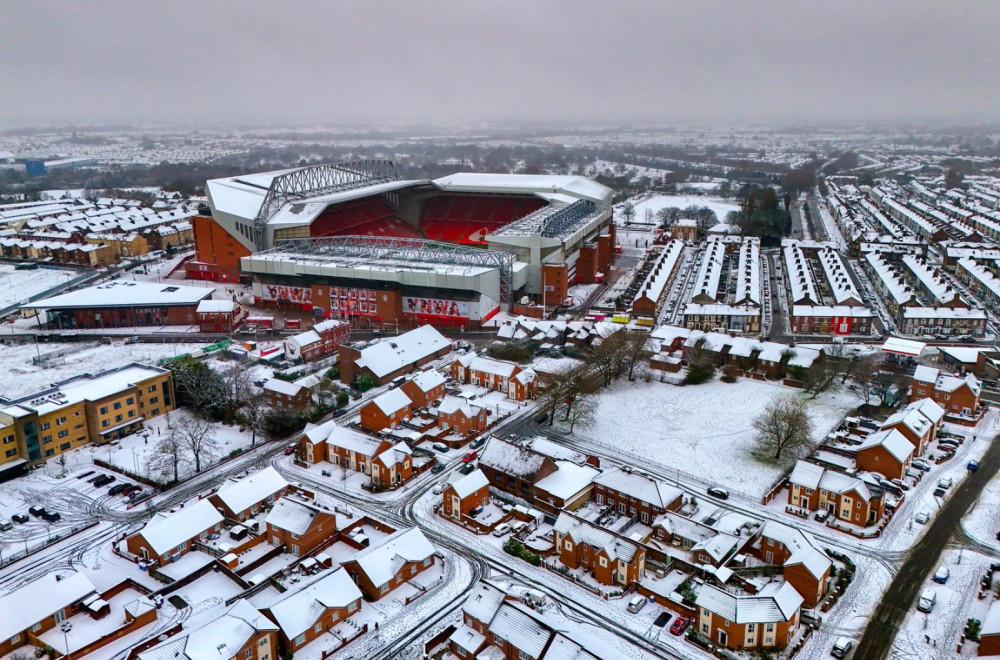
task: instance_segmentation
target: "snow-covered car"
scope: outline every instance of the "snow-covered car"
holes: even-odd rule
[[[913,467],[925,472],[930,470],[932,466],[925,461],[921,459],[914,459],[912,462]]]
[[[502,523],[495,528],[494,527],[493,534],[496,537],[502,537],[510,531],[510,525],[507,523]]]
[[[932,611],[936,603],[936,592],[932,589],[929,588],[922,591],[919,597],[917,605],[917,609],[922,612],[929,613]]]
[[[940,566],[934,574],[932,578],[935,583],[945,584],[950,576],[950,569],[946,566]]]
[[[914,519],[918,524],[926,524],[929,520],[929,513],[926,511],[922,511],[917,513]]]
[[[433,494],[437,495],[442,493],[446,485],[447,484],[439,483],[434,486],[433,490]]]
[[[831,650],[831,656],[841,659],[846,657],[853,647],[853,640],[845,637],[840,637],[835,642]]]
[[[637,613],[645,606],[647,602],[647,598],[641,595],[637,595],[632,598],[629,602],[627,606],[627,611],[631,613]]]
[[[947,477],[939,480],[937,485],[943,489],[947,489],[951,487],[953,483],[953,478]]]

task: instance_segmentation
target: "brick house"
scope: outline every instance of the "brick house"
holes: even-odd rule
[[[476,355],[469,353],[458,358],[452,362],[449,368],[452,377],[459,382],[468,383],[495,391],[505,392],[510,399],[521,401],[537,397],[537,378],[533,370],[521,367],[515,363]]]
[[[278,627],[273,621],[247,601],[241,599],[232,604],[222,615],[193,630],[188,629],[138,653],[137,660],[160,660],[164,658],[205,658],[210,651],[212,659],[223,660],[278,660]]]
[[[487,409],[473,405],[465,399],[461,397],[445,395],[437,408],[437,416],[438,424],[441,428],[463,436],[473,433],[479,433],[486,430],[488,423]]]
[[[802,597],[806,608],[814,608],[827,592],[832,571],[832,561],[810,536],[790,526],[774,521],[766,521],[761,529],[761,534],[750,547],[750,552],[768,564],[783,567],[783,577]]]
[[[856,463],[858,467],[866,471],[879,473],[891,479],[898,479],[902,477],[910,464],[914,454],[914,447],[910,442],[900,431],[893,429],[886,429],[869,434],[858,448],[856,456]]]
[[[209,535],[220,533],[224,518],[206,498],[168,515],[158,514],[141,530],[126,538],[126,547],[129,552],[142,559],[161,565],[177,560],[192,550],[194,541],[206,540]]]
[[[564,512],[559,515],[554,526],[554,549],[561,563],[571,569],[583,568],[592,572],[595,580],[605,585],[633,585],[643,578],[645,571],[645,549],[638,545]]]
[[[943,374],[938,369],[921,364],[916,369],[912,378],[910,390],[911,400],[927,397],[931,398],[950,414],[969,417],[976,416],[980,405],[981,385],[975,375],[970,373],[962,377]]]
[[[266,505],[272,503],[290,490],[290,485],[272,466],[268,467],[239,480],[230,480],[209,497],[210,502],[228,519],[242,522],[259,511]]]
[[[285,546],[287,552],[296,556],[304,556],[319,548],[334,543],[339,536],[336,516],[332,513],[312,504],[288,497],[282,497],[275,504],[266,519],[266,533],[268,542],[274,547]]]
[[[399,388],[411,399],[414,408],[423,408],[444,397],[446,378],[435,369],[427,369],[416,374],[410,379],[403,383]]]
[[[982,625],[980,632],[979,644],[977,652],[979,656],[991,656],[1000,655],[1000,601],[994,600],[991,604]]]
[[[349,384],[362,374],[368,374],[381,386],[400,376],[409,373],[450,352],[453,344],[431,325],[424,325],[401,335],[385,338],[377,343],[360,350],[344,345],[339,352],[340,359],[339,363],[340,377],[343,382]]]
[[[359,552],[352,558],[343,562],[343,566],[360,589],[366,600],[376,601],[413,577],[433,566],[435,550],[418,527],[398,531],[381,540],[377,545],[373,545]]]
[[[683,492],[679,489],[653,477],[626,467],[610,470],[595,477],[593,496],[595,501],[599,506],[612,505],[619,514],[637,517],[643,524],[648,524],[658,515],[666,511],[678,511],[682,504]]]
[[[360,413],[362,427],[370,431],[376,432],[388,428],[398,428],[401,423],[411,418],[413,414],[413,402],[403,390],[398,388],[386,391],[362,406]]]
[[[345,570],[339,569],[332,573],[324,575],[307,586],[288,595],[263,609],[264,614],[277,624],[279,638],[283,647],[294,653],[318,638],[327,634],[331,628],[360,610],[362,594]]]
[[[295,383],[273,378],[266,382],[263,388],[265,400],[270,407],[288,410],[302,410],[308,407],[312,402],[311,390]]]
[[[744,537],[720,531],[710,526],[672,511],[665,511],[653,520],[653,537],[663,544],[672,546],[688,553],[688,563],[717,567],[723,566],[738,553],[746,542]]]
[[[409,446],[404,442],[400,442],[382,451],[372,459],[370,472],[371,482],[374,486],[387,487],[408,481],[413,475],[412,452]]]
[[[900,432],[915,448],[914,455],[920,455],[937,436],[937,432],[944,422],[945,410],[931,398],[915,399],[884,421],[881,426],[883,430],[894,429]]]
[[[493,486],[526,500],[530,503],[535,502],[534,484],[559,469],[553,459],[529,448],[512,443],[494,436],[481,453],[478,464]]]
[[[860,526],[869,526],[878,522],[884,513],[884,491],[876,492],[860,478],[826,469],[818,465],[799,459],[789,477],[789,504],[813,511],[827,508],[836,519]]]
[[[293,360],[302,360],[307,362],[320,359],[336,352],[349,337],[350,333],[350,324],[345,321],[332,319],[316,324],[309,330],[286,339],[284,344],[286,357]]]
[[[214,333],[231,334],[240,328],[246,318],[246,312],[237,302],[230,300],[201,300],[196,309],[196,317],[201,333]]]
[[[458,521],[467,516],[471,510],[489,504],[489,480],[482,471],[478,469],[453,483],[448,484],[442,492],[442,510],[444,515]]]
[[[695,623],[697,631],[718,645],[735,650],[752,649],[784,649],[798,629],[800,609],[804,600],[788,582],[770,582],[756,594],[734,594],[708,584],[701,585],[696,598],[697,618]]]
[[[96,592],[95,586],[85,574],[79,572],[64,578],[59,573],[49,572],[38,579],[22,586],[0,597],[0,641],[0,655],[6,655],[12,651],[35,641],[42,634],[68,618],[83,601]]]

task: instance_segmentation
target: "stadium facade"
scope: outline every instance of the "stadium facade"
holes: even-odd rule
[[[194,219],[196,255],[185,267],[188,278],[252,282],[256,302],[266,305],[293,305],[312,310],[316,316],[383,322],[426,322],[475,328],[501,309],[509,310],[526,296],[549,305],[560,304],[573,284],[599,282],[611,264],[616,240],[611,209],[612,189],[580,176],[460,173],[434,180],[402,180],[392,161],[357,161],[246,175],[207,181],[210,214]]]

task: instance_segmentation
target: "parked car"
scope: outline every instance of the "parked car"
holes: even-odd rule
[[[929,614],[933,609],[936,603],[936,592],[932,589],[928,588],[922,591],[918,599],[917,608],[918,610]]]
[[[331,414],[331,418],[338,418],[346,414],[347,410],[342,408],[334,410]]]
[[[13,528],[13,524],[8,520],[4,518],[0,517],[0,531],[5,531],[9,530]]]
[[[967,469],[971,472],[975,472],[978,468],[979,466],[978,461],[972,460],[974,461],[969,461],[967,465]]]
[[[915,459],[912,463],[913,467],[925,472],[930,470],[931,466],[927,463],[921,459]]]
[[[19,524],[23,524],[29,522],[30,518],[24,514],[16,514],[11,517],[12,521]]]
[[[728,499],[729,495],[728,491],[720,487],[711,487],[707,489],[707,494],[713,497],[724,500]]]
[[[445,453],[449,451],[449,448],[444,443],[438,442],[432,445],[432,448],[438,452]]]
[[[690,620],[685,617],[679,617],[670,625],[670,633],[677,636],[682,635],[690,624]]]
[[[814,514],[814,519],[819,522],[825,522],[829,517],[830,513],[829,509],[821,509]]]
[[[845,637],[840,637],[835,641],[830,654],[835,658],[842,659],[846,657],[853,647],[853,640]]]
[[[636,613],[640,611],[645,606],[647,602],[647,597],[640,595],[636,595],[629,601],[627,607],[627,611],[631,613]]]
[[[477,449],[481,447],[485,444],[485,438],[480,437],[472,441],[469,446],[473,449]]]
[[[470,463],[478,458],[478,451],[470,451],[465,454],[462,459],[462,463]]]
[[[932,578],[934,582],[942,584],[946,583],[950,576],[950,569],[946,566],[941,565],[934,574]]]
[[[933,495],[936,497],[943,497],[946,495],[947,491],[944,489],[939,487],[934,490]]]
[[[822,623],[822,616],[812,609],[802,609],[800,613],[801,620],[805,623],[812,624],[819,627]]]
[[[432,473],[436,474],[441,472],[446,469],[446,464],[437,462],[431,469]]]
[[[447,484],[443,483],[439,483],[434,486],[432,490],[433,494],[438,495],[442,493],[445,488]]]
[[[284,455],[290,455],[294,454],[297,448],[297,444],[291,444],[284,449]]]
[[[892,479],[891,482],[899,488],[907,492],[910,488],[907,484],[900,479]]]
[[[494,527],[493,534],[496,537],[501,537],[510,532],[511,526],[507,523],[502,523],[495,528]]]
[[[122,495],[130,500],[140,497],[143,493],[142,489],[138,487],[133,487],[123,491]]]
[[[939,479],[938,484],[939,488],[947,489],[951,487],[953,483],[953,479],[949,477]]]
[[[929,513],[926,511],[922,511],[915,515],[915,521],[919,524],[927,524],[929,520]]]
[[[472,463],[465,463],[460,466],[457,471],[461,474],[467,475],[476,470],[476,465]]]
[[[37,506],[33,506],[29,508],[29,513],[34,517],[41,517],[46,511],[44,507]]]
[[[505,514],[510,513],[513,509],[513,505],[508,503],[503,503],[500,505],[501,509]]]
[[[57,512],[51,512],[45,511],[40,517],[48,522],[53,523],[57,522],[61,519],[61,515]]]

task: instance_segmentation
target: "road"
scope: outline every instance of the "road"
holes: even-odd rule
[[[995,438],[980,462],[979,470],[963,480],[933,518],[928,529],[905,560],[875,610],[854,656],[866,660],[881,660],[888,657],[902,622],[915,605],[918,594],[926,585],[927,576],[936,568],[944,549],[960,530],[961,520],[1000,467],[1000,441]]]

